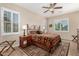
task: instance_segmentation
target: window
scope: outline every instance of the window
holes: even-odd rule
[[[3,19],[4,23],[4,32],[6,33],[10,33],[11,31],[11,12],[4,11],[4,21]]]
[[[18,14],[13,13],[13,32],[18,32]]]
[[[59,31],[60,33],[60,31],[64,32],[68,32],[69,30],[69,21],[66,17],[65,19],[61,19],[57,20],[54,21],[54,29],[55,31]]]
[[[15,11],[4,8],[1,8],[1,21],[2,19],[1,23],[2,27],[1,26],[2,30],[3,31],[1,31],[3,35],[12,34],[16,34],[17,33],[18,34],[19,33],[20,23],[20,13]]]

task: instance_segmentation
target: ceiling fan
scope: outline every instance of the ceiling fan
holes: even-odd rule
[[[50,3],[49,7],[45,7],[45,6],[41,8],[43,8],[48,9],[42,13],[45,13],[49,11],[52,13],[54,13],[54,9],[61,9],[62,7],[61,6],[55,7],[57,3],[52,3],[54,4]]]

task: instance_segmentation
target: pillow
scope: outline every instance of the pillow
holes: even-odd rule
[[[42,32],[40,31],[35,32],[38,34],[42,34]]]

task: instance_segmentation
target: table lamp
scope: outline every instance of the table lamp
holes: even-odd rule
[[[44,25],[42,29],[43,29],[43,32],[45,32],[45,28],[46,29]]]
[[[23,25],[22,30],[23,28],[24,33],[23,31],[23,36],[25,36],[25,30],[27,29],[27,25]]]

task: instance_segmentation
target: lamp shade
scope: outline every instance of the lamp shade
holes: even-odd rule
[[[43,26],[43,30],[45,30],[45,26]]]
[[[23,25],[22,28],[23,29],[27,29],[27,25]]]

